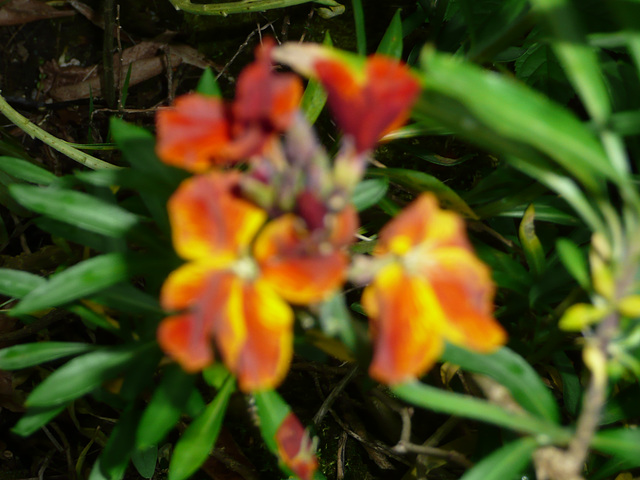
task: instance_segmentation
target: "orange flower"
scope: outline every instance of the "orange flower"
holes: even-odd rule
[[[173,195],[168,206],[173,232],[173,241],[177,253],[188,262],[170,274],[161,290],[161,302],[164,309],[180,312],[161,321],[157,338],[162,349],[190,372],[198,371],[214,361],[213,340],[225,364],[238,378],[241,389],[249,391],[275,387],[286,375],[292,354],[293,312],[287,301],[305,305],[321,300],[343,285],[347,260],[342,244],[335,242],[316,249],[307,239],[313,236],[291,215],[281,216],[263,226],[267,218],[266,212],[238,196],[240,172],[214,172],[186,180]],[[299,293],[292,288],[286,273],[301,282]]]
[[[289,413],[285,418],[279,427],[275,435],[275,439],[279,455],[286,466],[302,480],[311,480],[318,466],[317,460],[314,454],[314,448],[308,434],[298,419],[293,413]]]
[[[236,98],[232,105],[225,105],[221,99],[194,93],[177,98],[173,107],[160,110],[156,116],[158,142],[156,149],[158,155],[165,163],[198,173],[204,172],[213,166],[227,164],[247,159],[260,153],[267,142],[276,135],[286,130],[292,121],[302,94],[302,84],[294,74],[275,74],[271,67],[271,52],[274,40],[267,39],[264,45],[257,49],[255,62],[243,70],[238,79]]]
[[[287,44],[275,50],[274,59],[290,65],[301,73],[319,80],[327,92],[328,96],[327,102],[338,125],[346,134],[352,137],[357,153],[369,151],[384,134],[401,126],[407,120],[410,109],[420,90],[419,82],[413,76],[407,66],[394,59],[377,54],[369,56],[366,60],[363,67],[359,66],[357,60],[351,60],[344,54],[332,49],[315,45]]]
[[[462,219],[454,213],[441,210],[432,194],[423,194],[381,230],[374,256],[386,261],[363,293],[362,304],[370,319],[372,336],[374,340],[374,355],[370,368],[370,375],[382,383],[395,384],[423,375],[441,355],[446,340],[480,352],[490,352],[506,342],[506,333],[492,316],[494,288],[489,270],[474,254],[466,235]]]

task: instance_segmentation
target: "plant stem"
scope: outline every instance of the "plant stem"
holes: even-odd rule
[[[95,170],[102,169],[116,169],[120,167],[110,164],[78,150],[66,142],[50,134],[34,124],[11,107],[2,96],[0,91],[0,113],[20,128],[32,138],[37,138],[56,150],[77,162],[87,167]]]
[[[345,7],[333,0],[248,0],[222,3],[202,4],[194,4],[189,0],[170,0],[174,7],[189,13],[205,15],[220,15],[225,16],[229,14],[254,12],[286,7],[312,2],[329,7],[338,14],[343,12]]]

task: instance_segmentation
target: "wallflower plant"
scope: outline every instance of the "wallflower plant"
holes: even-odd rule
[[[89,479],[123,479],[130,460],[141,475],[151,479],[170,449],[169,480],[189,479],[207,459],[219,438],[225,417],[245,401],[253,423],[284,473],[304,480],[326,478],[328,447],[318,444],[323,417],[351,381],[362,396],[382,402],[400,425],[396,444],[384,450],[405,459],[411,454],[449,459],[464,480],[511,478],[525,473],[544,479],[603,478],[639,465],[640,441],[626,396],[639,374],[638,233],[640,199],[594,51],[559,27],[547,1],[531,1],[539,16],[547,19],[555,53],[593,124],[585,126],[573,112],[508,75],[482,69],[468,59],[490,55],[493,45],[474,29],[466,51],[453,56],[428,46],[409,54],[410,66],[401,61],[403,25],[397,13],[377,52],[365,57],[325,45],[264,40],[236,81],[234,99],[223,99],[210,71],[204,74],[196,91],[183,94],[156,113],[156,138],[145,130],[114,118],[110,129],[127,167],[78,172],[60,178],[24,160],[0,157],[0,169],[15,178],[8,191],[22,207],[43,215],[36,223],[71,251],[73,242],[89,247],[66,267],[45,278],[22,270],[0,269],[0,293],[17,300],[8,313],[26,323],[45,324],[62,311],[76,314],[90,333],[81,341],[27,343],[0,350],[0,369],[15,370],[72,357],[38,382],[26,401],[27,410],[13,432],[29,436],[68,409],[75,420],[79,398],[104,402],[121,416],[108,437],[94,433],[105,447],[88,474]],[[503,162],[467,192],[460,193],[424,171],[386,167],[375,161],[377,147],[392,139],[453,133],[492,152]],[[492,452],[471,465],[469,441],[462,452],[412,442],[423,431],[411,418],[413,406],[454,417],[439,434],[463,417],[512,431],[492,442]],[[295,413],[283,398],[302,357],[328,363],[344,377],[329,394],[318,385],[322,404],[312,422],[303,408]],[[334,143],[316,133],[311,122],[324,104],[340,135]],[[505,2],[512,14],[528,15],[523,2]],[[446,13],[474,26],[463,8]],[[166,439],[177,424],[180,435],[172,448]],[[552,246],[548,239],[559,230],[570,233]],[[485,439],[481,430],[466,424],[464,430]],[[494,25],[497,33],[511,39],[505,25]],[[625,425],[598,431],[618,421]]]

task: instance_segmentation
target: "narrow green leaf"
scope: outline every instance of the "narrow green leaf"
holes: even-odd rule
[[[560,41],[552,42],[553,49],[561,62],[569,79],[579,94],[587,110],[593,119],[603,126],[608,119],[611,111],[608,92],[595,50],[586,43],[585,33],[581,27],[581,22],[571,2],[567,0],[532,0],[531,4],[538,12],[543,15],[554,35]]]
[[[101,385],[105,381],[113,378],[134,362],[139,355],[144,355],[155,343],[141,345],[137,344],[124,347],[105,348],[74,358],[55,371],[33,390],[26,402],[27,407],[47,407],[59,405],[70,401],[90,392]]]
[[[326,103],[327,98],[327,94],[319,82],[314,79],[309,79],[306,87],[300,102],[300,108],[305,115],[309,123],[313,125],[322,111]],[[327,31],[324,38],[323,45],[332,46],[333,43],[328,31]]]
[[[136,436],[136,444],[138,448],[146,448],[158,444],[175,425],[178,421],[194,388],[195,376],[186,374],[178,365],[172,365],[166,368],[164,376],[154,392],[149,404],[143,413],[138,428]]]
[[[9,312],[12,316],[28,313],[47,308],[58,306],[88,296],[127,279],[129,275],[129,269],[126,257],[118,253],[110,253],[86,260],[50,277],[48,282],[33,290],[23,298],[21,302]]]
[[[18,435],[25,437],[30,435],[46,425],[65,409],[67,405],[53,405],[55,406],[33,408],[29,408],[12,429],[12,432]]]
[[[103,201],[93,196],[76,191],[47,187],[47,188],[23,185],[12,185],[9,190],[12,196],[22,205],[29,209],[54,219],[80,227],[93,232],[117,238],[122,237],[138,223],[137,216],[117,206]]]
[[[158,449],[156,445],[153,445],[143,450],[134,450],[131,457],[132,462],[138,472],[143,478],[150,479],[153,477],[156,467],[158,455]]]
[[[0,156],[0,170],[18,179],[37,184],[44,185],[48,185],[56,180],[57,178],[54,174],[43,168],[38,166],[31,162],[22,159],[5,156]]]
[[[562,392],[562,397],[566,410],[572,415],[577,416],[580,402],[583,394],[583,390],[578,376],[572,363],[564,351],[558,350],[552,355],[553,362],[557,368],[562,380],[563,385]]]
[[[37,288],[46,284],[47,280],[37,275],[25,271],[1,268],[0,269],[0,294],[15,298],[21,298]]]
[[[603,453],[611,455],[619,459],[637,464],[640,453],[640,430],[623,428],[599,431],[594,437],[591,443],[591,447]]]
[[[94,349],[95,347],[89,344],[68,342],[41,342],[11,346],[0,350],[0,370],[14,370],[28,367],[65,357],[80,354]]]
[[[532,460],[532,454],[539,445],[533,437],[525,437],[514,441],[502,447],[483,459],[463,475],[460,480],[499,480],[519,478],[521,473]]]
[[[429,50],[424,51],[421,58],[423,93],[414,110],[415,115],[438,121],[456,132],[480,144],[504,153],[535,160],[535,151],[542,152],[568,171],[590,189],[600,191],[603,187],[600,177],[619,180],[599,141],[579,120],[574,114],[551,101],[546,97],[511,79],[458,60],[448,55]]]
[[[388,190],[389,182],[388,178],[381,178],[364,180],[358,183],[353,192],[351,200],[357,211],[362,211],[375,205],[385,196]]]
[[[399,59],[402,57],[403,43],[403,35],[401,13],[399,8],[394,15],[378,47],[377,52],[394,58]]]
[[[441,181],[434,177],[425,173],[413,170],[405,169],[388,168],[384,169],[371,169],[367,172],[367,176],[388,178],[390,181],[416,193],[421,193],[425,191],[432,191],[447,207],[457,211],[468,218],[477,219],[477,215],[473,211],[456,192]]]
[[[352,0],[352,5],[354,18],[356,37],[357,53],[362,56],[366,55],[367,51],[366,38],[366,28],[365,24],[364,11],[362,3],[362,0]]]
[[[229,399],[235,388],[235,381],[231,375],[227,380],[214,399],[206,408],[203,413],[193,421],[176,444],[169,468],[168,480],[184,480],[191,476],[202,464],[206,459],[214,445],[220,431],[223,419]]]
[[[134,448],[134,437],[139,413],[131,404],[124,411],[111,433],[103,451],[94,465],[90,474],[89,480],[119,480],[123,478]]]
[[[219,98],[221,96],[221,92],[215,76],[212,71],[208,66],[203,72],[199,80],[196,90],[200,94]]]
[[[330,337],[339,337],[343,344],[354,353],[357,347],[357,335],[353,326],[353,322],[345,302],[345,296],[340,293],[332,296],[332,297],[320,304],[319,320],[323,333]]]
[[[540,241],[535,231],[534,221],[535,217],[535,206],[532,204],[526,209],[519,227],[519,238],[528,264],[531,271],[537,276],[541,275],[546,270],[546,258]]]
[[[566,238],[559,238],[556,243],[556,248],[559,258],[563,265],[571,275],[580,285],[584,290],[589,290],[591,282],[586,257],[582,250],[574,243],[570,240]]]
[[[519,355],[505,347],[490,355],[476,353],[448,343],[441,359],[459,366],[467,371],[487,375],[507,388],[511,393],[516,401],[526,410],[551,422],[558,422],[559,418],[558,407],[553,395],[533,368]]]
[[[446,391],[414,381],[392,387],[392,392],[402,399],[414,405],[428,409],[438,413],[443,413],[486,422],[525,433],[546,435],[553,442],[563,443],[571,439],[571,433],[555,424],[542,419],[534,417],[529,414],[510,412],[501,407],[477,398]]]

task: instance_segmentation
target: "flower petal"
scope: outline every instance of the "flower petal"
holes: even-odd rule
[[[333,245],[330,240],[318,240],[310,235],[303,222],[293,214],[286,214],[268,223],[260,233],[254,246],[254,255],[259,265],[262,277],[286,300],[295,304],[306,304],[315,303],[322,300],[341,287],[345,280],[349,258],[341,245]],[[347,219],[339,223],[350,223]]]
[[[265,38],[263,45],[256,50],[256,60],[242,71],[238,79],[236,91],[236,98],[233,106],[234,120],[245,124],[261,125],[269,130],[283,132],[289,127],[298,108],[303,90],[301,80],[292,73],[278,73],[274,72],[271,61],[271,54],[275,43],[273,39]]]
[[[365,288],[362,298],[362,305],[369,317],[374,345],[374,355],[369,372],[371,377],[385,384],[394,384],[406,381],[422,375],[430,368],[441,354],[443,347],[441,333],[446,320],[434,291],[421,277],[407,274],[399,263],[393,263],[384,267],[376,276],[373,282]]]
[[[215,325],[220,323],[224,317],[229,298],[232,292],[235,276],[228,272],[212,272],[191,285],[187,283],[181,284],[176,280],[177,300],[189,298],[190,311],[184,314],[170,317],[162,321],[157,332],[158,341],[162,350],[177,361],[187,371],[192,372],[200,370],[212,363],[213,359],[212,343]],[[179,277],[183,276],[188,278],[192,273],[195,279],[202,272],[198,270],[199,265],[189,264],[176,271]],[[163,286],[163,295],[169,295],[164,292],[168,287]],[[241,332],[234,337],[241,337],[245,332]],[[189,290],[192,285],[196,285],[195,289]],[[164,297],[165,302],[173,299]],[[183,291],[188,293],[180,297]]]
[[[302,480],[311,480],[318,466],[318,463],[313,451],[312,442],[307,432],[298,419],[293,413],[289,413],[280,425],[275,435],[275,440],[278,450],[279,455],[286,466],[292,470],[294,474]]]
[[[506,334],[503,328],[493,317],[493,300],[495,289],[489,269],[472,253],[467,250],[455,247],[446,247],[433,250],[429,255],[429,261],[424,263],[423,271],[435,293],[447,320],[443,334],[449,341],[480,352],[491,352],[506,342]]]
[[[426,193],[421,195],[381,229],[377,245],[374,254],[379,255],[389,254],[404,255],[417,246],[425,250],[446,246],[455,246],[465,249],[471,249],[466,233],[463,220],[453,212],[440,210],[437,198],[432,194]]]
[[[214,358],[210,336],[205,334],[206,326],[202,325],[201,318],[191,312],[185,314],[168,317],[161,322],[157,331],[157,337],[160,348],[168,355],[178,362],[184,370],[191,373],[199,371],[213,363]]]
[[[372,149],[380,138],[387,132],[400,126],[406,121],[409,111],[419,92],[419,82],[411,75],[407,66],[393,59],[378,55],[373,55],[367,59],[363,82],[359,84],[357,76],[347,65],[339,60],[323,59],[316,62],[315,67],[316,74],[328,94],[327,102],[338,125],[347,134],[353,137],[357,152],[363,152]]]
[[[221,99],[197,94],[188,94],[177,98],[173,107],[159,110],[156,117],[157,133],[157,142],[156,151],[158,155],[165,163],[198,173],[205,171],[213,165],[227,163],[227,158],[224,150],[230,141],[230,129],[225,115],[224,106]]]
[[[214,172],[185,180],[169,200],[168,208],[172,229],[174,246],[178,255],[186,259],[202,259],[224,265],[237,257],[250,243],[267,216],[266,212],[234,194],[238,187],[240,172],[233,172]]]
[[[293,330],[293,311],[261,278],[253,282],[247,282],[235,276],[231,281],[225,305],[211,304],[208,300],[203,306],[207,312],[215,308],[218,312],[213,331],[217,346],[226,365],[238,378],[240,388],[245,392],[273,388],[279,384],[287,373],[292,354]]]
[[[215,270],[215,266],[207,262],[190,262],[171,272],[165,281],[161,289],[160,300],[163,309],[170,311],[178,310],[182,310],[192,306],[204,293],[206,289],[207,282]]]

